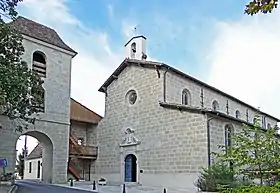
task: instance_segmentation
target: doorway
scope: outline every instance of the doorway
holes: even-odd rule
[[[137,180],[137,159],[135,155],[131,154],[130,154],[126,156],[125,161],[125,182],[136,182]]]

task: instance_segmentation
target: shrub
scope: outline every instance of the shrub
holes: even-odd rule
[[[195,184],[195,186],[199,188],[202,191],[218,191],[221,187],[230,188],[236,187],[240,185],[234,176],[234,173],[227,165],[219,163],[215,163],[208,168],[202,168],[202,171],[200,172],[200,176]]]
[[[223,190],[222,193],[280,193],[280,189],[276,188],[278,187],[263,186],[255,185],[251,185],[249,186],[238,187],[236,188]]]

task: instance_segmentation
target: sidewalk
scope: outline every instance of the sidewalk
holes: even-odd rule
[[[163,193],[163,188],[156,187],[138,186],[127,186],[126,189],[126,193]],[[111,185],[101,186],[96,185],[98,193],[122,193],[122,186],[114,185],[115,186]],[[84,189],[88,190],[92,190],[93,188],[92,182],[74,182],[74,184],[73,188]],[[197,193],[197,191],[186,190],[166,189],[167,191],[165,192],[170,193]],[[64,186],[68,186],[69,188],[69,184],[59,184],[57,185]]]

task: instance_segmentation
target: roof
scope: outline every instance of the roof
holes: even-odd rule
[[[96,124],[102,119],[102,116],[99,115],[93,111],[88,108],[77,101],[75,99],[71,98],[71,108],[70,119],[73,121],[77,121]]]
[[[20,16],[10,23],[13,26],[22,34],[36,39],[50,44],[66,50],[74,53],[76,54],[78,53],[71,48],[65,43],[63,41],[60,37],[55,30],[43,25],[31,20],[21,16]]]
[[[32,159],[41,158],[42,156],[42,149],[43,147],[41,143],[38,143],[37,145],[31,152],[27,157],[26,159]]]
[[[130,39],[124,46],[128,45],[132,40],[138,38],[142,38],[146,40],[146,37],[142,35],[138,35],[140,36],[135,36]]]
[[[204,87],[212,90],[228,98],[252,109],[261,113],[278,121],[279,122],[280,120],[277,118],[264,112],[263,112],[256,108],[222,91],[216,88],[197,79],[185,73],[166,64],[158,62],[141,60],[133,59],[126,58],[112,74],[99,89],[98,91],[102,92],[106,92],[107,87],[110,85],[125,68],[130,65],[135,65],[140,66],[146,68],[150,68],[165,69],[183,77],[187,79],[191,80]]]

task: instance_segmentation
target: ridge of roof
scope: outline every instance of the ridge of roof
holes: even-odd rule
[[[253,106],[240,100],[235,97],[208,84],[183,72],[171,66],[164,63],[152,61],[149,61],[134,59],[125,58],[121,64],[118,67],[111,75],[103,84],[98,90],[100,92],[105,92],[106,89],[116,78],[128,65],[139,65],[142,67],[151,68],[155,68],[155,67],[159,68],[163,68],[167,70],[171,71],[177,74],[193,81],[197,83],[201,86],[203,86],[212,90],[230,99],[259,112],[280,122],[280,119],[277,118],[264,112]]]
[[[76,56],[77,52],[71,48],[63,41],[55,30],[49,27],[39,23],[30,19],[28,19],[22,16],[18,16],[14,21],[10,22],[11,26],[15,27],[18,31],[24,35],[34,38],[41,41],[45,42],[63,49],[71,52],[75,54]]]

